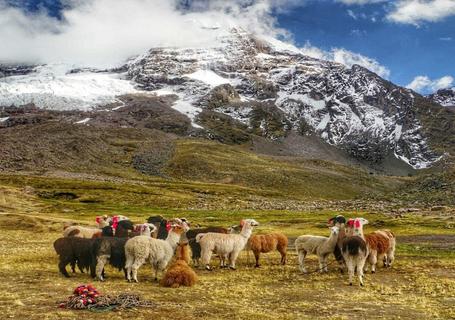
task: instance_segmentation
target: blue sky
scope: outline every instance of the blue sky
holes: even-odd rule
[[[343,48],[375,59],[390,70],[390,80],[401,85],[409,84],[417,76],[426,76],[432,79],[438,79],[445,76],[455,77],[455,16],[448,17],[440,21],[434,22],[423,22],[418,25],[397,23],[385,19],[390,6],[383,3],[364,5],[349,5],[332,1],[312,1],[302,7],[291,10],[278,16],[279,25],[293,33],[296,42],[301,45],[308,41],[314,46],[325,50],[329,50],[334,47]]]
[[[234,0],[229,3],[239,3],[243,6],[252,4],[260,7],[261,2],[268,4],[271,9],[265,16],[260,10],[249,10],[255,14],[261,14],[258,19],[276,19],[277,26],[290,32],[296,45],[300,47],[306,46],[315,47],[330,53],[334,49],[345,49],[348,53],[357,54],[373,59],[388,72],[381,74],[393,82],[405,86],[413,82],[412,88],[423,93],[427,93],[443,87],[452,86],[455,75],[455,6],[455,0],[398,0],[392,1],[378,0]],[[20,8],[25,12],[44,13],[53,17],[59,17],[64,3],[73,5],[79,1],[73,0],[0,0],[0,15],[2,1]],[[209,7],[218,9],[228,2],[219,0],[184,0],[190,6],[195,3],[200,7]],[[149,3],[169,0],[129,0],[133,2],[148,1]],[[88,0],[101,2],[104,0]]]

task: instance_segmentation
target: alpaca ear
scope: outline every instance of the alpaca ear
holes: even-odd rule
[[[240,223],[240,227],[243,227],[245,223],[245,220],[241,220]]]
[[[355,222],[355,228],[360,228],[361,226],[360,220],[359,219],[355,219],[354,224]]]

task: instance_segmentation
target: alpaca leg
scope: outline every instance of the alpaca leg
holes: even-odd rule
[[[324,272],[328,272],[327,259],[328,255],[324,255],[323,258],[323,270]]]
[[[359,282],[361,286],[364,286],[364,282],[363,280],[364,276],[363,269],[364,271],[364,266],[366,262],[366,258],[360,258],[360,260],[358,262],[357,275],[358,273]]]
[[[76,268],[76,261],[72,261],[70,265],[71,265],[72,273],[76,273],[75,266]],[[82,271],[79,267],[79,269],[83,274],[83,269]]]
[[[259,263],[260,253],[259,251],[255,251],[253,252],[255,257],[256,262],[255,267],[258,268],[260,267]]]
[[[352,283],[355,270],[352,259],[349,259],[349,261],[346,261],[346,263],[348,271],[349,279],[349,285],[353,286],[352,285]]]
[[[324,272],[324,257],[322,256],[318,256],[319,264],[319,269],[318,269],[320,273]]]
[[[66,266],[69,262],[70,264],[70,261],[62,260],[61,259],[58,265],[59,269],[59,270],[64,276],[68,278],[70,277],[66,269]]]
[[[236,261],[239,254],[239,252],[235,251],[233,252],[229,255],[230,265],[230,269],[235,270],[236,270]]]
[[[372,252],[374,253],[370,254],[369,258],[369,262],[371,265],[371,273],[375,273],[376,272],[377,256],[376,252]],[[367,263],[364,264],[367,265]]]
[[[286,264],[286,251],[285,249],[283,250],[284,249],[280,250],[281,258],[281,264],[284,265]]]
[[[126,276],[127,281],[129,282],[131,281],[132,265],[134,261],[134,257],[130,256],[127,256],[125,264]]]
[[[392,267],[392,263],[394,262],[394,258],[395,248],[391,249],[387,255],[387,267]]]
[[[102,255],[98,257],[97,256],[96,271],[96,276],[97,276],[99,280],[104,281],[104,277],[102,273],[105,265],[107,262],[109,258],[109,256],[107,255]]]
[[[137,272],[140,267],[145,263],[145,259],[143,258],[139,259],[136,259],[132,265],[131,267],[132,279],[136,282],[138,282],[137,276]]]
[[[305,260],[306,254],[307,254],[305,250],[298,250],[299,268],[302,273],[307,273],[307,271],[305,267]]]
[[[223,263],[222,267],[225,268],[229,267],[228,266],[229,256],[229,254],[224,254],[223,256],[222,254],[222,259]]]
[[[206,266],[204,267],[208,270],[212,270],[211,266],[210,268],[210,263],[212,252],[213,251],[203,248],[201,253],[202,263],[202,264]]]

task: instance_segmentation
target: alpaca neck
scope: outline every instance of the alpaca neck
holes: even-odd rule
[[[180,234],[178,234],[172,231],[170,231],[167,236],[166,241],[169,243],[173,250],[175,250],[179,241],[180,241]]]
[[[241,236],[248,240],[250,237],[252,233],[252,228],[249,224],[245,224],[242,228],[241,232],[240,233]]]
[[[358,236],[364,239],[363,228],[361,227],[359,228],[354,228],[353,233],[354,236]]]
[[[335,248],[336,245],[338,240],[339,232],[335,233],[336,232],[332,232],[330,236],[327,241],[327,245],[331,248]]]

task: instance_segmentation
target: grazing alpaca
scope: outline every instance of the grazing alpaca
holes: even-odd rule
[[[247,249],[253,251],[256,261],[255,267],[260,267],[259,263],[260,253],[266,253],[270,252],[274,250],[278,250],[281,255],[281,264],[286,265],[286,258],[288,242],[288,238],[284,234],[280,233],[270,233],[272,234],[258,235],[252,235],[249,240],[247,245]]]
[[[349,284],[352,285],[352,280],[356,269],[359,280],[360,285],[364,286],[363,278],[364,274],[363,271],[364,267],[368,254],[368,248],[363,233],[363,225],[368,223],[368,220],[361,218],[357,218],[355,219],[350,219],[348,222],[348,229],[347,233],[351,235],[346,236],[342,243],[342,254],[346,264],[348,270],[349,278]]]
[[[137,271],[147,260],[155,270],[155,280],[157,280],[158,271],[164,270],[174,255],[174,251],[183,233],[187,231],[187,226],[176,224],[172,225],[166,240],[152,238],[145,236],[138,236],[130,239],[126,242],[125,247],[126,260],[125,267],[127,271],[127,280],[129,281],[133,280],[137,283]]]
[[[98,238],[102,236],[102,230],[98,228],[80,226],[76,225],[71,225],[73,226],[64,227],[63,236],[66,237],[90,238]]]
[[[259,223],[253,219],[241,220],[242,231],[238,234],[205,233],[196,235],[196,242],[200,243],[201,249],[202,262],[206,267],[207,270],[212,270],[209,263],[210,263],[212,253],[217,253],[225,260],[229,259],[231,269],[235,270],[236,266],[236,261],[239,254],[245,247],[252,233],[253,227],[259,225]]]
[[[319,259],[319,272],[327,272],[327,258],[330,254],[334,252],[334,249],[337,244],[338,237],[339,233],[339,227],[333,226],[331,228],[331,232],[330,237],[319,236],[309,235],[303,235],[298,237],[295,241],[295,247],[298,255],[299,261],[299,267],[302,273],[307,273],[307,271],[304,262],[307,254],[316,254]]]
[[[183,244],[179,244],[176,251],[176,261],[169,267],[164,276],[160,282],[160,286],[168,287],[177,288],[181,286],[192,286],[199,280],[196,274],[193,270],[188,264],[190,260],[189,251],[189,246],[187,242]]]
[[[56,240],[53,245],[56,252],[59,257],[59,265],[58,263],[59,271],[66,277],[70,277],[65,267],[70,263],[73,268],[76,262],[80,270],[88,269],[93,277],[95,276],[95,265],[94,260],[92,254],[92,250],[94,243],[95,239],[89,239],[77,237],[64,237]]]
[[[369,254],[367,260],[368,263],[365,268],[366,272],[368,269],[368,264],[372,266],[371,267],[371,272],[374,273],[376,272],[376,265],[378,261],[385,261],[385,265],[386,267],[390,266],[393,261],[394,257],[395,245],[395,238],[393,234],[388,230],[378,230],[364,236],[369,250]]]

